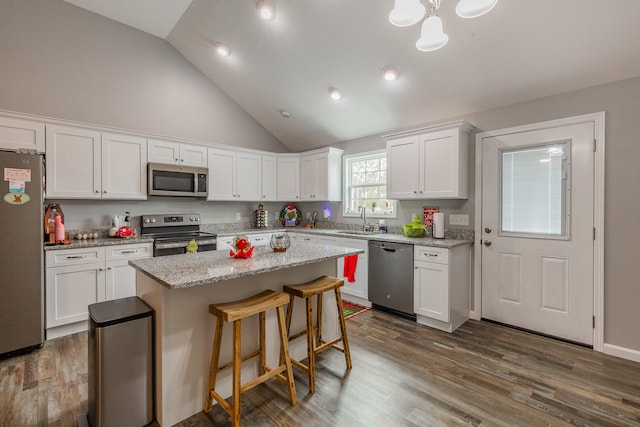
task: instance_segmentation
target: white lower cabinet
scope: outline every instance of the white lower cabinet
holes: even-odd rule
[[[121,245],[75,249],[52,250],[46,252],[46,320],[47,340],[86,330],[88,325],[88,306],[93,303],[135,295],[135,270],[127,264],[129,259],[152,257],[152,243]]]
[[[245,235],[247,236],[251,242],[251,244],[257,247],[262,246],[266,246],[270,244],[272,233],[250,233]],[[216,250],[227,250],[227,251],[231,249],[232,242],[236,235],[232,236],[224,236],[222,237],[218,236],[217,239]]]
[[[370,307],[371,303],[368,299],[368,241],[362,239],[340,238],[317,235],[318,243],[341,247],[355,248],[364,250],[364,253],[358,254],[358,258],[354,275],[354,282],[349,282],[344,273],[344,258],[337,259],[337,268],[336,277],[344,279],[344,285],[341,291],[344,299],[356,303]]]
[[[449,249],[421,246],[414,246],[414,307],[417,323],[436,328],[451,333],[469,319],[470,299],[470,273],[471,251],[470,246],[466,244]]]

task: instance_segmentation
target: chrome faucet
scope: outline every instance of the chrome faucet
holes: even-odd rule
[[[370,225],[367,224],[366,219],[366,208],[365,206],[361,206],[360,208],[361,216],[362,220],[363,218],[363,231],[365,231],[365,232],[370,230]]]

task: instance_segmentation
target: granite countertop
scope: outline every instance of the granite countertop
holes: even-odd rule
[[[87,248],[101,246],[108,246],[130,244],[152,243],[154,238],[139,236],[133,236],[129,238],[121,238],[109,237],[93,239],[80,240],[76,239],[72,239],[68,245],[59,245],[61,244],[49,245],[45,244],[44,249],[46,251],[52,250],[75,249]]]
[[[364,252],[363,250],[352,248],[342,248],[323,245],[300,243],[298,242],[290,247],[285,253],[275,253],[269,248],[256,246],[253,256],[247,259],[235,259],[230,257],[228,251],[211,251],[135,260],[128,261],[131,266],[169,289],[181,289],[270,272],[288,268],[340,258],[345,256]]]
[[[353,239],[383,241],[395,243],[405,243],[424,246],[443,248],[447,249],[466,244],[473,243],[473,238],[466,237],[438,239],[430,237],[411,238],[399,233],[383,233],[357,234],[345,233],[345,231],[354,231],[352,230],[320,229],[320,228],[311,229],[301,228],[268,228],[266,229],[252,229],[229,231],[221,231],[217,232],[219,237],[232,236],[243,234],[248,235],[260,233],[288,232],[303,233]]]

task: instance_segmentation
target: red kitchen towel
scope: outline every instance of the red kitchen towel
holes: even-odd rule
[[[343,275],[347,280],[349,282],[355,282],[355,272],[357,265],[358,257],[358,253],[353,255],[347,256],[344,257],[344,264]]]

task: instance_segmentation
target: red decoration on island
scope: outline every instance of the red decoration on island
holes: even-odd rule
[[[242,259],[250,258],[252,255],[254,250],[254,246],[252,246],[248,237],[243,235],[235,236],[231,244],[230,256],[235,258]]]

